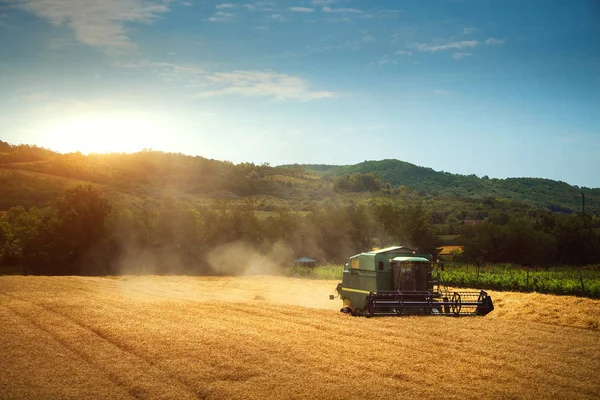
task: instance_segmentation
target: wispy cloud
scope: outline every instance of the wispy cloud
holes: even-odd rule
[[[372,35],[368,34],[362,38],[362,42],[369,43],[367,42],[372,42],[376,40]]]
[[[293,12],[312,13],[316,10],[314,8],[304,7],[290,7],[290,10]]]
[[[313,0],[312,3],[312,4],[317,5],[324,5],[336,3],[339,0]]]
[[[209,70],[210,64],[203,65],[195,64],[179,64],[161,61],[154,61],[145,60],[141,61],[113,61],[110,66],[117,68],[136,69],[146,69],[151,71],[167,82],[171,82],[180,83],[188,87],[206,87],[206,81],[205,77],[209,74]]]
[[[14,26],[8,22],[9,18],[7,13],[0,13],[0,27],[9,28],[13,28],[16,26]]]
[[[196,98],[206,98],[218,96],[237,95],[253,97],[270,97],[276,100],[287,100],[306,101],[336,97],[337,93],[328,91],[315,91],[310,89],[310,82],[299,77],[276,73],[272,71],[236,71],[232,72],[218,72],[206,77],[207,81],[217,86],[217,89],[205,91],[196,94]]]
[[[278,54],[261,57],[261,59],[279,59],[295,57],[299,57],[304,56],[308,53],[304,52],[301,52],[285,51],[283,52]]]
[[[256,1],[250,9],[259,9],[263,11],[271,12],[276,11],[276,9],[277,3],[269,1]]]
[[[211,22],[224,22],[233,21],[235,17],[235,14],[227,12],[219,11],[207,19]]]
[[[324,7],[323,7],[322,11],[326,13],[353,13],[358,14],[362,13],[362,10],[351,8],[331,8],[327,6],[326,6]]]
[[[47,47],[53,50],[58,50],[63,49],[73,44],[73,41],[68,39],[69,38],[62,37],[58,37],[56,38],[52,38],[47,40]]]
[[[278,13],[270,14],[268,18],[276,21],[283,22],[285,19],[283,15]]]
[[[468,41],[464,41],[452,42],[441,44],[436,44],[436,45],[420,43],[415,43],[414,46],[417,50],[425,52],[432,52],[443,51],[453,49],[460,49],[473,48],[478,46],[481,44],[475,40],[470,40]]]
[[[126,23],[151,23],[162,14],[169,12],[169,0],[153,0],[149,1],[135,0],[105,0],[101,1],[89,0],[22,0],[15,3],[20,7],[57,26],[66,26],[72,29],[77,40],[88,45],[101,47],[110,53],[119,53],[131,47],[131,42],[125,26]]]
[[[488,45],[497,45],[505,43],[506,40],[505,39],[489,38],[485,40],[485,43]]]
[[[399,50],[395,52],[396,55],[407,56],[412,56],[412,51],[403,50]]]
[[[377,65],[382,66],[390,64],[397,65],[398,65],[398,62],[394,60],[388,55],[385,55],[379,59],[376,63],[372,63],[372,65]]]
[[[361,14],[361,18],[370,19],[391,19],[396,18],[402,13],[406,11],[402,10],[380,10],[382,11],[377,11],[366,13]],[[356,10],[359,11],[361,10]]]
[[[477,31],[477,28],[469,27],[465,27],[467,28],[463,28],[462,34],[464,35],[468,35],[473,34]]]
[[[27,101],[36,102],[46,100],[50,97],[50,93],[48,92],[32,92],[22,97],[22,99]]]
[[[472,55],[472,53],[466,52],[457,52],[452,55],[452,58],[458,60],[464,58],[473,56]]]
[[[209,73],[206,67],[202,65],[192,64],[178,64],[166,62],[150,62],[148,64],[155,73],[168,82],[178,82],[183,83],[188,87],[206,87],[205,76]]]
[[[241,70],[229,72],[213,72],[214,65],[180,64],[159,61],[148,61],[120,62],[116,61],[111,64],[119,68],[145,68],[160,76],[164,81],[182,84],[183,86],[197,90],[202,87],[202,92],[197,92],[193,97],[200,98],[205,98],[221,96],[237,95],[247,97],[261,97],[270,98],[275,100],[306,101],[337,97],[338,93],[330,91],[314,90],[310,81],[297,76],[274,72],[270,70],[256,71]]]
[[[236,8],[237,6],[236,4],[230,3],[222,3],[224,4],[219,4],[214,7],[217,9],[229,9]]]
[[[335,23],[345,23],[354,21],[350,18],[346,17],[333,17],[331,18],[324,18],[324,21]]]
[[[441,89],[436,89],[435,91],[434,89],[432,93],[437,96],[446,96],[452,94],[453,92],[447,90]]]
[[[347,41],[340,44],[318,45],[310,45],[306,46],[306,50],[313,53],[319,53],[332,51],[339,50],[350,50],[354,51],[360,49],[360,43],[362,42],[356,41]]]

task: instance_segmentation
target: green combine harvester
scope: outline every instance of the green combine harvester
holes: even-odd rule
[[[401,246],[395,246],[351,256],[345,265],[342,282],[336,288],[337,296],[331,295],[330,300],[339,297],[343,300],[343,307],[340,311],[354,315],[375,316],[431,315],[459,316],[472,315],[484,316],[494,309],[492,299],[485,291],[454,291],[442,286],[438,280],[434,279],[431,254],[418,253],[416,250]]]

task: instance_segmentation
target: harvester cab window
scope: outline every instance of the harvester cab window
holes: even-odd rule
[[[400,268],[401,276],[401,280],[400,284],[401,286],[401,290],[407,290],[412,291],[416,290],[416,280],[414,275],[415,269],[413,264],[401,264]]]
[[[390,267],[392,274],[392,290],[405,291],[422,291],[427,290],[427,284],[430,279],[428,272],[430,265],[429,263],[413,262],[391,262]]]
[[[412,263],[397,262],[393,262],[389,265],[392,272],[392,290],[404,291],[411,290],[415,290],[414,287],[415,286],[414,281]]]

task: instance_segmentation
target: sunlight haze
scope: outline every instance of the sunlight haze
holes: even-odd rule
[[[600,33],[600,7],[597,1],[486,1],[464,0],[416,1],[318,0],[233,2],[180,0],[9,0],[0,2],[0,139],[15,144],[34,144],[62,152],[133,152],[148,148],[238,162],[349,164],[391,158],[454,173],[502,178],[523,176],[549,178],[587,187],[600,187]]]

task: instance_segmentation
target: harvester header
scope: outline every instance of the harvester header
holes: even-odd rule
[[[433,275],[432,256],[404,246],[396,246],[353,255],[345,264],[342,281],[336,288],[338,295],[343,301],[342,312],[365,316],[436,315],[458,316],[471,315],[486,315],[494,309],[491,297],[485,291],[454,291],[442,286]],[[331,299],[335,298],[332,294]]]

